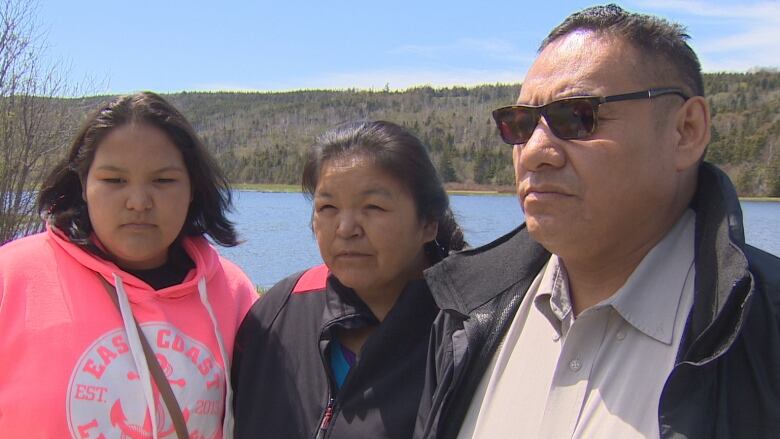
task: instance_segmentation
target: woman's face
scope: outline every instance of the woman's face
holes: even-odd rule
[[[385,294],[398,294],[410,279],[419,278],[427,263],[423,249],[424,244],[435,239],[438,224],[421,221],[418,217],[412,196],[400,183],[377,167],[364,156],[331,159],[323,164],[314,196],[313,228],[323,260],[339,281],[354,290],[363,297]]]
[[[97,237],[109,253],[114,256],[121,267],[129,269],[146,269],[159,267],[167,261],[168,249],[179,234],[185,221],[192,196],[189,176],[180,151],[163,131],[150,125],[130,123],[114,129],[98,144],[94,158],[87,175],[84,191],[84,198],[88,207],[90,221]]]

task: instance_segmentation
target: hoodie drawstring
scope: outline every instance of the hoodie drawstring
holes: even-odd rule
[[[151,374],[144,354],[135,320],[133,316],[129,301],[120,277],[112,272],[117,293],[120,311],[125,331],[128,337],[128,342],[132,356],[139,374],[145,399],[149,408],[152,427],[153,438],[157,439],[157,425],[155,400],[152,388]]]
[[[213,310],[208,300],[205,277],[200,277],[198,284],[198,288],[200,299],[212,321],[215,335],[224,366],[225,384],[225,404],[223,424],[223,439],[231,439],[233,436],[233,425],[234,421],[232,407],[232,389],[230,379],[230,362],[217,320]]]

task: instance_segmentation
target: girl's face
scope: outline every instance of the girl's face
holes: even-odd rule
[[[423,249],[425,243],[434,240],[437,232],[437,224],[423,221],[418,218],[413,198],[407,189],[363,156],[329,160],[323,164],[314,196],[313,228],[323,260],[341,283],[352,288],[363,297],[399,293],[410,279],[419,278],[427,264]]]
[[[116,258],[118,265],[128,269],[147,269],[159,267],[167,261],[169,247],[179,234],[184,224],[192,197],[189,176],[180,151],[163,131],[150,125],[130,123],[114,129],[98,144],[93,161],[88,171],[83,195],[88,207],[90,221],[97,237],[107,251]]]

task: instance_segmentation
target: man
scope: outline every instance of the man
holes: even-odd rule
[[[710,119],[699,63],[681,26],[651,16],[629,13],[614,5],[593,7],[571,15],[546,38],[522,85],[517,105],[493,112],[503,140],[512,145],[518,195],[527,223],[487,246],[454,255],[425,273],[441,311],[434,328],[427,394],[421,408],[417,436],[446,438],[561,437],[625,438],[630,437],[780,437],[780,259],[745,244],[738,198],[726,175],[702,160],[709,139]]]

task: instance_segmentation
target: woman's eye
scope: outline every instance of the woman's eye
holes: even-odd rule
[[[326,211],[331,209],[335,209],[335,206],[328,204],[322,204],[324,205],[317,206],[316,209],[317,212],[321,212]]]
[[[155,182],[160,183],[171,183],[176,181],[175,179],[171,178],[159,178],[155,180]]]
[[[113,184],[123,183],[123,179],[119,178],[103,178],[100,180],[106,183]]]
[[[386,211],[386,209],[381,206],[373,204],[371,204],[366,206],[367,209],[370,210],[382,211]]]

